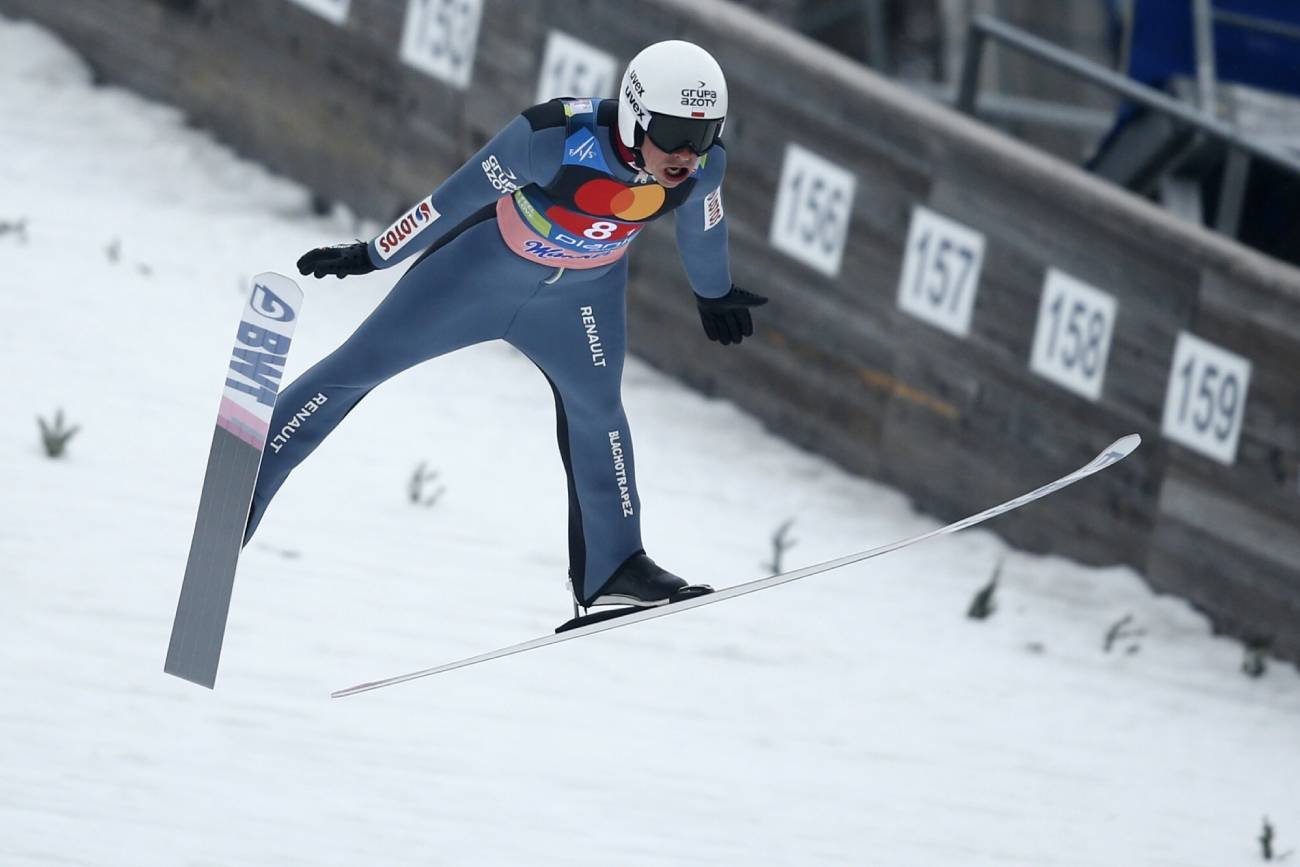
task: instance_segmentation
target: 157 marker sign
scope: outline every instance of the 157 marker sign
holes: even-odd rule
[[[986,241],[981,233],[923,207],[916,207],[913,213],[898,290],[897,302],[900,309],[924,321],[960,337],[968,335]]]

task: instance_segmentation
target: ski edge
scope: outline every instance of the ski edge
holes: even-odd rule
[[[647,609],[556,634],[547,635],[528,641],[425,669],[380,680],[362,683],[332,692],[331,698],[341,698],[453,670],[594,634],[744,595],[880,556],[934,538],[963,530],[1047,496],[1115,464],[1133,452],[1141,442],[1139,434],[1130,434],[1116,440],[1093,459],[1071,473],[1020,496],[950,524],[898,541],[798,569],[724,588],[713,593],[664,606]]]

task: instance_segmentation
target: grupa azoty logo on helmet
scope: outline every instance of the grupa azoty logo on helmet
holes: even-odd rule
[[[714,108],[717,104],[719,96],[717,89],[709,88],[704,80],[700,80],[697,87],[681,88],[681,105],[692,108]]]

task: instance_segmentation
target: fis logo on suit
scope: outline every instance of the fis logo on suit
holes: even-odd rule
[[[580,162],[584,162],[594,159],[596,151],[597,142],[594,136],[588,133],[584,139],[578,142],[572,147],[568,151],[569,156],[575,158]]]
[[[250,307],[261,316],[267,319],[278,322],[290,322],[296,317],[293,309],[269,288],[261,283],[255,283],[254,292],[250,299]]]

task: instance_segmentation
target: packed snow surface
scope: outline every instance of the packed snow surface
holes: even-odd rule
[[[504,344],[482,346],[424,364],[378,389],[288,481],[240,566],[218,686],[212,693],[161,672],[230,344],[251,274],[268,269],[290,274],[301,251],[374,231],[344,213],[312,217],[307,191],[233,155],[173,110],[91,82],[86,66],[44,30],[0,18],[0,360],[5,370],[0,453],[0,865],[918,865],[1242,865],[1258,863],[1265,815],[1276,830],[1275,851],[1300,846],[1300,677],[1277,662],[1258,680],[1242,675],[1240,646],[1219,637],[1182,601],[1153,595],[1128,568],[1097,569],[1009,550],[995,535],[996,524],[732,602],[374,693],[331,701],[329,690],[436,664],[542,634],[566,617],[566,490],[548,387],[532,365]],[[705,399],[635,361],[625,376],[649,552],[689,578],[725,585],[766,574],[775,528],[794,517],[786,569],[860,550],[936,527],[899,495],[786,445],[731,405]],[[292,377],[343,340],[399,275],[303,282],[308,295],[288,371]],[[45,458],[34,421],[61,408],[80,429],[61,460]],[[1001,568],[995,615],[981,622],[965,618],[970,599]],[[409,503],[406,483],[422,461],[442,495],[429,507]],[[1127,614],[1125,634],[1106,653],[1105,634]]]

